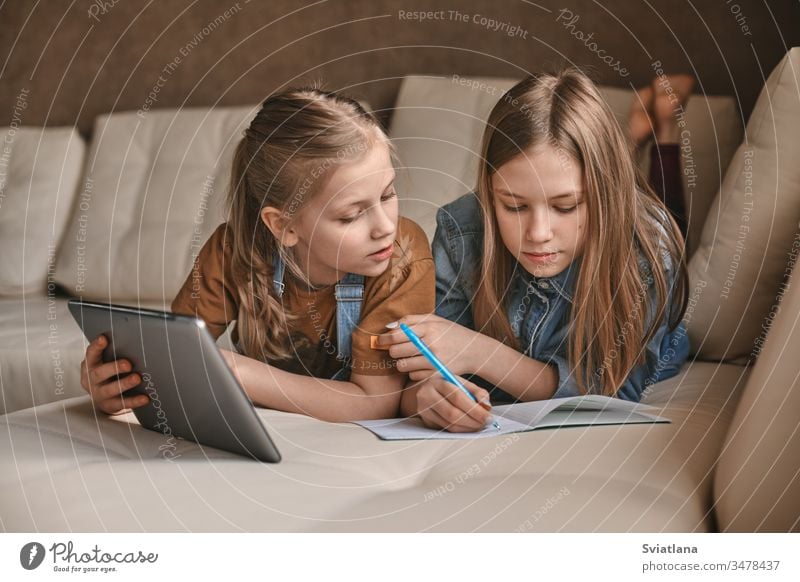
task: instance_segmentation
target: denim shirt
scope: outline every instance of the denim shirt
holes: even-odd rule
[[[580,267],[580,257],[560,273],[551,277],[534,277],[519,264],[515,265],[507,311],[507,315],[524,354],[537,360],[557,367],[559,378],[554,398],[580,395],[578,385],[568,361],[568,327],[573,294]],[[470,193],[443,207],[437,212],[437,226],[432,245],[432,251],[436,268],[436,314],[475,331],[471,301],[475,291],[476,272],[481,262],[483,250],[483,224],[480,206],[476,194]],[[684,323],[670,332],[667,323],[668,308],[662,323],[646,347],[645,361],[633,369],[617,393],[618,398],[639,402],[644,391],[652,384],[676,375],[689,355],[689,342]],[[478,378],[472,379],[490,390],[493,402],[514,402],[514,397]],[[647,272],[650,266],[640,252],[640,271]],[[668,281],[674,280],[670,261],[664,265]],[[653,300],[656,292],[652,284],[649,288],[649,299]]]

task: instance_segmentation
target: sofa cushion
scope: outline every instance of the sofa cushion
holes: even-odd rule
[[[0,449],[9,453],[0,457],[0,511],[6,531],[356,531],[706,531],[714,527],[710,517],[711,470],[736,407],[738,390],[748,370],[738,366],[698,363],[685,367],[680,375],[653,386],[646,400],[673,421],[669,424],[566,428],[462,441],[382,441],[357,425],[327,423],[300,415],[257,408],[284,458],[279,465],[264,464],[182,440],[168,442],[167,436],[140,428],[132,414],[117,417],[95,416],[87,396],[17,412],[0,418]],[[172,445],[169,461],[161,452]]]
[[[206,109],[154,110],[142,113],[128,112],[99,116],[95,125],[82,192],[71,219],[69,235],[60,249],[56,269],[56,279],[70,294],[102,301],[158,301],[172,299],[184,281],[201,246],[219,224],[224,221],[224,205],[233,150],[257,108],[251,107]]]
[[[431,239],[435,230],[435,210],[475,187],[484,123],[494,105],[519,79],[487,77],[483,78],[408,76],[402,82],[391,123],[390,134],[399,157],[398,188],[402,213],[420,224]],[[683,178],[689,216],[689,242],[698,240],[707,211],[719,187],[720,179],[741,137],[742,130],[734,100],[729,97],[693,95],[687,104]],[[632,90],[601,86],[600,90],[619,122],[625,126],[634,95]],[[650,155],[644,150],[639,162],[645,172]]]
[[[692,344],[698,356],[705,359],[747,361],[757,356],[757,344],[767,317],[774,303],[800,219],[800,92],[796,73],[800,65],[800,48],[793,48],[771,73],[757,101],[747,125],[745,140],[739,147],[706,220],[698,250],[689,262],[689,274],[693,289],[697,290],[697,303],[687,325]]]
[[[392,115],[389,134],[395,147],[399,163],[396,185],[399,196],[401,213],[418,223],[432,241],[434,230],[436,210],[473,188],[477,174],[480,144],[485,121],[498,98],[516,83],[515,79],[493,78],[446,78],[422,76],[407,76],[402,81]],[[472,83],[475,88],[460,84],[461,79],[466,83]]]
[[[0,296],[40,295],[45,293],[48,286],[54,287],[53,278],[57,248],[64,234],[78,189],[85,155],[85,143],[74,128],[45,128],[12,126],[0,129],[4,145],[0,153],[0,277]]]
[[[714,482],[715,507],[719,528],[723,531],[750,532],[772,531],[777,532],[800,531],[800,410],[800,319],[800,283],[797,272],[781,288],[775,310],[775,318],[757,361],[747,382],[718,462]],[[800,237],[796,237],[792,246],[795,258],[800,251]]]

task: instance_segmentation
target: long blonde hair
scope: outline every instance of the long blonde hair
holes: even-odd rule
[[[644,360],[645,347],[659,327],[670,299],[661,253],[667,251],[676,275],[668,323],[671,329],[677,327],[685,311],[688,297],[688,282],[682,234],[661,200],[657,197],[635,165],[630,147],[617,121],[590,79],[577,69],[569,68],[557,74],[540,74],[526,78],[503,96],[490,114],[483,139],[477,189],[483,213],[484,231],[484,250],[473,306],[476,328],[516,349],[520,349],[506,313],[515,260],[501,240],[492,198],[491,178],[494,172],[517,155],[544,143],[579,163],[583,172],[587,217],[584,249],[570,313],[568,359],[582,394],[598,379],[604,394],[614,396],[633,368]],[[645,279],[639,269],[637,249],[650,265]],[[656,288],[656,299],[651,303],[647,290],[650,283]],[[653,320],[646,330],[643,316]]]
[[[336,166],[362,157],[374,142],[385,137],[377,120],[356,101],[342,95],[313,88],[296,88],[272,95],[264,102],[235,150],[227,201],[229,213],[228,225],[232,236],[231,274],[238,297],[237,330],[240,350],[246,355],[264,361],[290,358],[289,329],[298,316],[286,312],[273,286],[273,252],[278,252],[291,272],[302,281],[309,281],[290,251],[281,244],[261,219],[261,210],[267,206],[280,209],[284,218],[291,221],[311,198],[321,189]]]

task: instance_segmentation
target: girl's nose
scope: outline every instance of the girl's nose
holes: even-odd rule
[[[529,241],[536,243],[549,241],[553,237],[551,221],[549,213],[545,212],[538,213],[534,212],[526,230],[526,236]]]
[[[394,219],[382,204],[378,204],[372,208],[372,230],[371,234],[372,238],[377,239],[384,238],[394,233],[396,226]]]

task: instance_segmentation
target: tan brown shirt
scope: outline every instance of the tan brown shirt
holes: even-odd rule
[[[377,277],[366,277],[360,322],[352,334],[352,373],[367,375],[387,375],[397,373],[394,360],[389,357],[387,351],[371,349],[370,336],[386,332],[384,325],[409,314],[433,312],[435,305],[435,271],[430,248],[424,231],[413,221],[400,217],[395,242],[395,252],[386,271]],[[337,346],[335,285],[317,290],[311,290],[296,283],[287,270],[282,301],[287,311],[300,317],[290,331],[293,359],[267,362],[286,371],[328,379],[343,366],[336,358]],[[226,224],[221,224],[202,248],[187,279],[172,303],[172,312],[202,318],[215,338],[221,335],[238,314],[238,294],[232,286],[230,251],[231,238]],[[235,327],[232,331],[233,342],[239,341]]]

